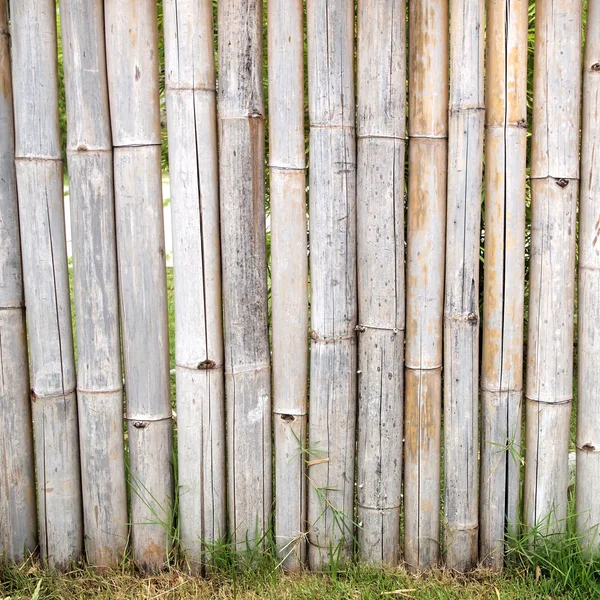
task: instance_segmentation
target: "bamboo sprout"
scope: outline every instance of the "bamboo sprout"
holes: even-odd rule
[[[110,130],[104,37],[103,4],[101,0],[61,0],[60,7],[63,41],[68,127],[67,154],[70,178],[71,220],[73,244],[73,271],[78,341],[78,367],[77,390],[80,425],[81,460],[86,557],[91,565],[103,567],[117,566],[123,557],[128,535],[124,456],[122,375],[120,350],[116,245],[113,187],[112,144]]]
[[[81,555],[83,541],[83,530],[75,372],[63,203],[63,174],[59,133],[56,17],[55,0],[18,0],[11,3],[16,147],[16,171],[19,200],[24,284],[31,363],[31,380],[38,489],[38,508],[41,555],[51,568],[65,569]]]
[[[304,447],[306,438],[308,362],[307,332],[308,328],[308,262],[307,258],[304,123],[304,61],[303,0],[271,0],[268,4],[268,40],[270,151],[270,175],[272,283],[273,392],[275,448],[276,540],[280,558],[287,569],[298,569],[303,563],[305,556],[306,495],[305,458],[300,450]]]
[[[565,0],[558,3],[548,0],[537,2],[534,68],[534,94],[531,172],[532,212],[528,346],[526,388],[526,457],[524,491],[524,518],[527,528],[545,532],[564,532],[567,511],[568,457],[571,405],[573,393],[573,333],[576,215],[579,169],[579,142],[581,66],[581,18],[582,4],[580,0]]]
[[[29,372],[26,337],[16,180],[10,47],[7,0],[0,0],[0,182],[0,287],[0,391],[0,464],[4,466],[0,471],[0,558],[20,563],[37,545],[37,527],[35,503],[35,481],[33,439],[29,398]]]
[[[520,455],[521,449],[523,334],[525,255],[523,251],[525,236],[525,199],[527,126],[526,121],[528,0],[488,0],[487,19],[487,78],[486,117],[487,121],[486,166],[486,198],[483,351],[481,381],[482,428],[481,436],[480,529],[480,558],[487,567],[500,570],[503,566],[505,529],[514,536],[518,533],[520,488]]]
[[[404,557],[410,568],[423,569],[435,566],[439,559],[440,516],[441,382],[444,284],[448,112],[448,0],[412,0],[409,4],[409,163],[406,292],[406,370],[404,517]]]
[[[221,228],[225,340],[225,373],[227,408],[228,503],[230,535],[240,548],[262,544],[269,526],[272,498],[270,363],[267,312],[267,295],[264,184],[264,124],[262,50],[262,0],[222,0],[218,5],[219,47],[219,136]]]
[[[164,7],[166,82],[174,254],[177,403],[178,429],[179,509],[182,547],[195,571],[201,565],[205,543],[216,542],[226,534],[225,430],[220,256],[216,98],[212,2],[208,0],[165,0]]]
[[[307,0],[308,69],[310,132],[310,206],[311,350],[309,450],[312,459],[309,466],[308,520],[309,564],[314,569],[321,569],[333,556],[343,562],[351,557],[354,533],[353,512],[357,381],[356,327],[357,323],[356,263],[356,185],[354,99],[354,3],[343,0]]]
[[[599,165],[595,150],[600,139],[600,119],[596,99],[600,93],[600,2],[593,0],[588,2],[586,43],[584,60],[581,165],[579,250],[578,341],[578,384],[576,505],[577,527],[585,549],[597,553],[600,548],[598,529],[600,522],[600,506],[598,499],[600,482],[598,475],[600,468],[600,383],[598,344],[600,337],[600,264],[597,233],[600,220],[600,180],[598,176]]]
[[[115,204],[119,282],[121,305],[130,467],[132,534],[133,556],[138,565],[148,569],[158,569],[165,563],[170,544],[171,509],[173,498],[172,465],[172,411],[170,403],[169,352],[162,193],[161,188],[157,26],[156,1],[148,0],[127,3],[116,0],[105,0],[107,62],[110,108],[114,154]]]
[[[357,243],[359,330],[358,473],[358,548],[361,559],[368,562],[397,564],[400,556],[400,512],[402,485],[404,304],[404,180],[406,89],[406,26],[405,3],[398,0],[379,1],[358,0],[357,96]]]
[[[483,63],[484,1],[480,0],[459,0],[451,3],[450,50],[451,58],[450,81],[445,297],[444,318],[444,408],[445,470],[446,566],[462,572],[475,566],[478,553],[478,396],[479,330],[479,260],[484,111],[483,104]]]

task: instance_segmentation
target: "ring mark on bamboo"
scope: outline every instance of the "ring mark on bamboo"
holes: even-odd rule
[[[30,391],[30,396],[32,401],[36,402],[39,400],[49,400],[63,398],[70,396],[75,394],[76,390],[75,388],[70,389],[70,390],[55,394],[37,394],[32,387]]]
[[[329,337],[325,336],[320,336],[316,331],[312,331],[310,335],[312,341],[316,343],[322,343],[324,344],[356,340],[356,336],[355,334],[344,336],[333,336]]]
[[[551,401],[526,397],[526,401],[539,404],[554,405],[566,405],[572,403],[572,398],[566,399],[560,399],[555,401]]]
[[[360,324],[355,327],[355,331],[362,333],[368,329],[384,331],[392,332],[395,335],[399,333],[404,331],[404,328],[400,328],[392,327],[394,328],[387,327],[383,327],[370,325]]]

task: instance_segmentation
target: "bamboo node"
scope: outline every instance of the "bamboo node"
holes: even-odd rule
[[[563,188],[567,187],[569,183],[568,179],[560,178],[559,178],[555,180],[556,184],[560,187]]]
[[[213,361],[207,358],[207,359],[203,361],[198,364],[198,369],[202,370],[206,370],[213,369],[216,367],[216,363]]]

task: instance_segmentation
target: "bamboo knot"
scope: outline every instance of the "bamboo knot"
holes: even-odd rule
[[[144,429],[148,427],[149,423],[146,421],[135,421],[133,424],[134,427],[138,429]]]
[[[207,358],[207,359],[203,361],[198,364],[198,369],[201,370],[208,370],[213,369],[216,367],[216,363],[213,361]]]
[[[595,62],[595,63],[591,65],[591,71],[597,72],[600,71],[600,62]]]
[[[555,180],[556,184],[560,187],[563,188],[567,187],[569,183],[568,179],[563,178],[559,178]]]
[[[598,452],[598,451],[594,445],[589,443],[587,443],[582,446],[577,446],[578,449],[584,452],[589,453],[593,453]]]
[[[518,120],[516,124],[518,128],[527,129],[527,120],[523,118],[523,119]]]
[[[290,414],[281,414],[280,417],[284,422],[289,423],[295,421],[296,417],[294,415]]]

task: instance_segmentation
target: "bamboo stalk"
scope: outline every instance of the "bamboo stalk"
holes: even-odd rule
[[[532,213],[528,347],[526,387],[526,457],[524,491],[524,519],[529,529],[564,532],[567,509],[568,457],[571,406],[573,391],[573,330],[576,216],[579,170],[579,142],[581,66],[581,1],[567,0],[558,4],[549,0],[543,0],[537,3],[534,67],[534,94],[531,172]]]
[[[175,291],[176,374],[177,384],[179,505],[181,544],[194,571],[204,562],[205,543],[214,543],[226,535],[225,399],[224,394],[220,254],[216,99],[212,2],[208,0],[166,0],[164,4],[167,115],[168,119]]]
[[[598,343],[600,332],[600,259],[598,255],[597,223],[600,223],[600,180],[598,176],[598,161],[595,150],[600,138],[600,114],[597,109],[596,99],[600,93],[600,1],[588,1],[586,43],[584,59],[581,164],[579,249],[578,338],[578,383],[576,509],[578,531],[585,549],[597,553],[600,548],[598,529],[600,522],[600,506],[598,502],[600,481],[598,477],[600,470],[600,388]]]
[[[361,559],[367,562],[396,564],[400,556],[400,512],[402,484],[403,391],[404,309],[404,186],[406,90],[406,4],[397,0],[378,2],[360,0],[358,4],[357,93],[357,240],[359,331],[358,469],[357,473],[358,503],[358,548]]]
[[[450,78],[447,209],[444,327],[444,363],[445,515],[447,527],[445,532],[446,566],[461,572],[474,567],[477,561],[478,521],[478,405],[479,323],[479,259],[484,110],[483,105],[483,64],[484,0],[460,0],[451,4],[450,49],[451,61]]]
[[[354,534],[353,511],[357,380],[356,326],[357,322],[356,257],[356,186],[354,96],[354,4],[343,0],[307,0],[308,69],[310,133],[310,206],[311,352],[309,451],[314,462],[309,463],[308,518],[309,564],[314,569],[321,569],[332,557],[342,562],[351,558]]]
[[[157,26],[156,2],[149,0],[127,3],[116,0],[105,0],[107,64],[114,158],[115,202],[118,265],[127,405],[126,411],[130,457],[131,510],[133,555],[136,562],[145,569],[158,569],[164,564],[169,550],[173,495],[172,466],[172,411],[170,402],[169,349],[162,195],[161,188]]]
[[[65,569],[81,555],[83,541],[82,504],[79,457],[78,427],[69,285],[63,205],[63,174],[59,133],[56,18],[55,0],[19,0],[11,3],[16,146],[15,150],[24,282],[31,363],[31,380],[38,489],[38,508],[41,555],[51,568]]]
[[[505,530],[514,535],[518,533],[519,515],[522,406],[522,383],[525,255],[523,249],[525,237],[525,204],[527,125],[526,121],[528,0],[488,0],[487,16],[486,175],[485,267],[481,395],[482,418],[480,504],[480,558],[488,568],[499,569],[503,567]]]
[[[121,367],[112,155],[104,37],[103,4],[101,0],[61,0],[60,9],[63,40],[68,129],[67,154],[70,178],[71,221],[73,245],[73,275],[76,311],[78,366],[77,390],[79,410],[85,545],[88,562],[94,566],[109,567],[118,565],[126,550],[128,525],[124,454],[122,371]]]
[[[29,375],[23,291],[16,178],[15,173],[15,157],[9,23],[7,0],[0,0],[0,182],[0,310],[0,429],[0,527],[0,559],[20,562],[37,547],[37,520],[35,504],[35,480],[33,438],[29,397]]]
[[[304,45],[302,0],[272,0],[268,4],[268,31],[270,184],[272,281],[273,397],[274,406],[276,541],[280,557],[286,568],[296,570],[303,564],[305,556],[306,502],[305,457],[301,451],[306,442],[308,366],[308,279],[304,126]]]
[[[262,52],[262,0],[222,0],[218,6],[219,48],[219,133],[220,185],[225,343],[225,373],[227,408],[228,507],[230,533],[240,548],[263,544],[270,520],[272,497],[270,363],[267,312],[267,296],[264,187],[264,155],[265,151]]]
[[[448,39],[449,25],[447,0],[413,0],[409,4],[409,160],[406,294],[406,379],[404,511],[404,558],[411,569],[425,569],[435,566],[439,560],[440,512],[441,387],[446,207],[447,142],[448,130]]]

